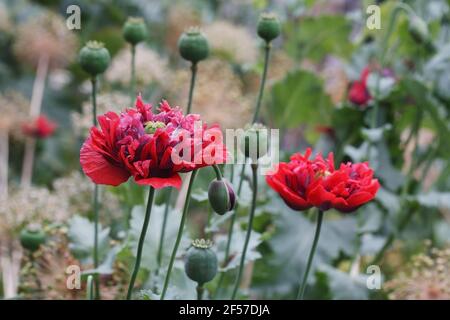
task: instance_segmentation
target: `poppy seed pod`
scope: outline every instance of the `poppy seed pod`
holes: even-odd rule
[[[222,215],[232,210],[236,203],[236,197],[232,185],[223,179],[221,180],[214,180],[210,183],[208,191],[208,198],[212,208],[217,214]]]
[[[141,18],[133,17],[129,17],[125,23],[122,30],[123,36],[127,42],[128,42],[133,45],[135,45],[145,40],[147,36],[147,28],[145,23],[143,19]]]
[[[103,73],[107,68],[111,60],[110,56],[109,51],[105,48],[103,43],[96,41],[89,41],[80,51],[79,56],[79,60],[80,64],[84,71],[85,71],[94,77],[99,74]]]
[[[281,26],[278,17],[274,14],[269,13],[265,13],[261,15],[257,25],[257,31],[258,35],[268,43],[279,36],[281,31]]]
[[[268,145],[267,147],[268,139],[268,132],[267,128],[263,125],[258,123],[254,123],[253,125],[247,126],[243,136],[240,139],[240,151],[244,154],[246,158],[250,158],[255,161],[267,153]]]
[[[46,240],[46,236],[44,232],[42,230],[39,225],[30,225],[22,230],[20,234],[20,240],[22,247],[33,252],[39,249],[40,245],[44,244]]]
[[[189,61],[195,64],[200,61],[205,59],[209,53],[209,46],[208,41],[204,34],[197,28],[191,28],[182,34],[178,42],[178,46],[180,54],[184,59]]]
[[[212,243],[210,240],[198,239],[192,242],[192,245],[189,249],[186,255],[185,262],[185,271],[188,277],[192,280],[198,283],[199,286],[201,286],[205,283],[210,281],[214,278],[217,273],[218,269],[218,261],[215,252],[211,250]]]

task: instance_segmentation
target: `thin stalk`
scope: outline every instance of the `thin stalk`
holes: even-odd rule
[[[306,270],[303,278],[302,283],[297,294],[297,300],[302,300],[303,298],[307,283],[308,277],[311,267],[320,234],[323,217],[324,212],[321,210],[319,210],[317,220],[316,229],[312,247],[311,248],[308,258]]]
[[[266,43],[265,48],[264,67],[263,72],[261,78],[261,83],[257,100],[257,102],[253,118],[252,123],[255,123],[257,121],[260,109],[264,91],[265,83],[267,75],[268,68],[269,62],[269,56],[271,47],[271,43]]]
[[[93,277],[94,276],[90,275],[87,277],[86,294],[86,299],[89,300],[94,300],[94,292]]]
[[[9,134],[7,129],[0,129],[0,199],[5,200],[8,198],[8,170],[9,148]]]
[[[203,296],[204,288],[201,284],[198,284],[197,288],[196,286],[197,296],[197,300],[203,300]]]
[[[191,68],[191,77],[189,93],[187,109],[187,114],[190,114],[191,112],[193,98],[193,94],[195,85],[197,70],[197,65],[196,63],[192,63]]]
[[[232,210],[230,225],[228,231],[228,237],[225,252],[223,267],[225,267],[227,263],[229,258],[232,239],[235,221],[236,221],[236,214],[238,205],[238,201],[235,207],[233,211]],[[243,177],[245,170],[245,163],[244,163],[241,170],[240,175],[240,179],[237,192],[237,197],[238,199],[241,193],[243,182]],[[219,277],[218,284],[216,290],[214,294],[214,297],[216,297],[218,293],[219,293],[224,280],[225,274],[225,272],[221,272]]]
[[[177,252],[178,248],[180,244],[185,223],[189,207],[191,193],[194,182],[197,172],[197,170],[193,170],[190,179],[187,192],[184,206],[182,216],[180,223],[176,240],[171,256],[163,287],[160,300],[164,300],[167,290],[173,266]]]
[[[238,273],[236,280],[231,298],[233,300],[235,299],[241,280],[243,272],[245,261],[246,255],[251,234],[253,226],[253,222],[255,213],[256,206],[257,192],[258,187],[257,178],[257,174],[258,164],[251,164],[252,170],[252,202],[250,211],[249,218],[244,246],[240,262]]]
[[[222,180],[222,173],[220,169],[217,165],[213,164],[215,165],[212,165],[213,168],[215,172],[217,180],[220,180],[218,181]]]
[[[166,200],[164,213],[160,236],[159,245],[157,256],[157,271],[158,273],[161,266],[163,253],[164,243],[165,234],[167,223],[168,214],[170,206],[172,192],[172,188],[170,188],[166,197]]]
[[[97,269],[99,265],[98,250],[98,235],[99,213],[99,187],[96,183],[94,186],[93,201],[94,226],[94,243],[93,252],[94,268]],[[92,92],[92,102],[93,126],[97,126],[97,106],[96,101],[97,81],[95,77],[91,78]],[[99,277],[100,276],[96,275],[94,281],[95,279],[95,299],[100,299],[100,284]]]
[[[155,192],[155,189],[152,187],[150,187],[147,205],[145,216],[140,236],[138,244],[136,259],[135,265],[129,285],[128,290],[127,296],[127,300],[131,299],[132,292],[134,285],[140,266],[144,242],[146,235],[147,230],[150,219],[152,206]]]
[[[45,84],[48,72],[49,64],[49,59],[48,55],[43,55],[39,58],[36,75],[33,85],[31,100],[30,105],[30,110],[29,114],[32,119],[38,117],[41,111],[42,104],[45,88]],[[26,188],[30,187],[32,182],[33,169],[36,141],[35,137],[28,137],[25,142],[25,147],[22,171],[21,180],[21,187]]]
[[[136,54],[136,47],[137,46],[133,45],[131,47],[131,71],[130,88],[131,106],[133,103],[135,98],[136,92],[136,66],[135,62]]]

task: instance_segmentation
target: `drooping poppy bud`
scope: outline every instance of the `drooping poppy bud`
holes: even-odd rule
[[[123,35],[126,41],[133,45],[135,45],[143,41],[147,38],[147,28],[145,23],[143,19],[142,18],[134,17],[129,17],[125,23],[122,30]]]
[[[184,59],[189,61],[195,64],[196,63],[208,57],[209,51],[209,46],[208,41],[204,34],[197,28],[190,28],[180,36],[178,43],[178,46],[180,54]]]
[[[105,48],[103,43],[96,41],[90,41],[80,50],[79,57],[79,61],[82,68],[93,77],[104,72],[107,68],[111,60],[110,56],[109,51]]]
[[[281,31],[281,27],[280,22],[278,18],[275,14],[269,13],[264,13],[260,16],[257,27],[257,31],[258,35],[268,43],[279,36]]]
[[[236,203],[236,196],[232,186],[230,183],[223,179],[219,180],[214,180],[210,183],[208,191],[208,198],[212,208],[217,214],[222,215],[232,210]]]
[[[46,236],[45,234],[39,225],[29,225],[29,226],[23,229],[20,234],[20,241],[22,246],[26,249],[31,251],[32,252],[36,251],[39,249],[40,245],[44,244],[46,240]]]
[[[240,140],[240,151],[244,154],[246,158],[250,158],[255,161],[267,153],[268,132],[267,128],[263,125],[259,123],[255,123],[247,127],[244,134]]]
[[[199,287],[210,281],[214,278],[217,273],[218,269],[218,260],[216,255],[214,251],[210,249],[213,243],[210,240],[198,239],[192,242],[192,245],[189,249],[186,255],[185,262],[185,271],[188,277],[192,280],[198,283]]]

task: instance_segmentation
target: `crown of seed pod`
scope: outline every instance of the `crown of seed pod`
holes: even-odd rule
[[[185,271],[188,277],[192,280],[196,282],[201,286],[205,283],[210,281],[214,278],[217,273],[218,269],[218,262],[217,257],[213,250],[211,250],[212,243],[210,240],[199,239],[192,241],[192,246],[189,248],[185,258]]]
[[[222,215],[232,210],[236,203],[236,196],[234,191],[232,185],[223,179],[219,180],[216,179],[211,182],[209,186],[208,193],[208,198],[212,208],[217,214]]]
[[[135,45],[143,41],[147,38],[147,28],[145,23],[143,19],[138,17],[129,17],[125,23],[122,32],[123,32],[123,36],[127,42],[128,42],[133,45]]]
[[[267,153],[268,132],[267,128],[263,125],[259,123],[255,123],[251,125],[247,125],[244,133],[240,140],[240,151],[244,154],[246,158],[250,158],[255,161]]]
[[[195,27],[191,27],[185,32],[181,35],[178,42],[178,46],[180,54],[184,59],[189,61],[195,64],[200,61],[206,59],[209,53],[209,46],[208,41],[205,35],[201,32],[199,28]]]
[[[39,225],[33,224],[32,224],[23,229],[22,230],[20,234],[20,240],[21,244],[24,248],[33,252],[39,249],[40,245],[44,244],[46,240],[46,236],[45,234]]]
[[[257,31],[258,35],[268,43],[279,36],[281,31],[281,27],[280,22],[278,18],[275,14],[269,13],[263,13],[260,17],[257,26]]]
[[[79,60],[80,64],[84,71],[88,72],[91,76],[95,76],[104,72],[107,68],[110,62],[111,58],[108,50],[105,48],[103,43],[96,41],[89,41],[80,51],[79,56]]]

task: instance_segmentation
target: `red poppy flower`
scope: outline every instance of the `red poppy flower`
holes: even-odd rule
[[[33,120],[29,123],[24,123],[22,126],[22,130],[25,135],[37,138],[43,139],[48,137],[52,135],[55,131],[57,127],[56,123],[50,120],[44,115],[40,115],[40,116]]]
[[[185,116],[178,107],[172,109],[165,100],[160,104],[159,113],[153,113],[151,104],[144,104],[140,96],[136,100],[136,108],[126,110],[119,115],[113,112],[98,117],[100,128],[92,128],[89,136],[81,148],[80,157],[80,162],[84,172],[96,183],[116,186],[128,180],[130,176],[134,177],[136,183],[161,188],[169,186],[178,188],[182,185],[179,173],[188,172],[201,167],[226,162],[226,151],[221,139],[222,135],[219,127],[213,126],[208,128],[205,124],[199,126],[200,116],[191,114]]]
[[[372,98],[367,87],[367,79],[370,73],[370,71],[367,67],[363,69],[363,70],[360,77],[360,80],[353,82],[350,88],[349,93],[349,100],[353,103],[357,105],[362,106],[366,105],[371,99]]]
[[[294,154],[289,163],[280,163],[278,171],[266,177],[266,181],[274,190],[278,192],[288,206],[295,210],[304,210],[314,206],[324,211],[333,208],[342,212],[352,212],[364,204],[372,200],[375,196],[379,188],[379,184],[377,180],[373,178],[373,171],[368,165],[368,163],[360,163],[354,164],[350,163],[342,164],[338,170],[335,171],[333,155],[331,152],[325,160],[320,154],[314,159],[310,160],[311,149],[307,149],[305,155],[298,154]]]

